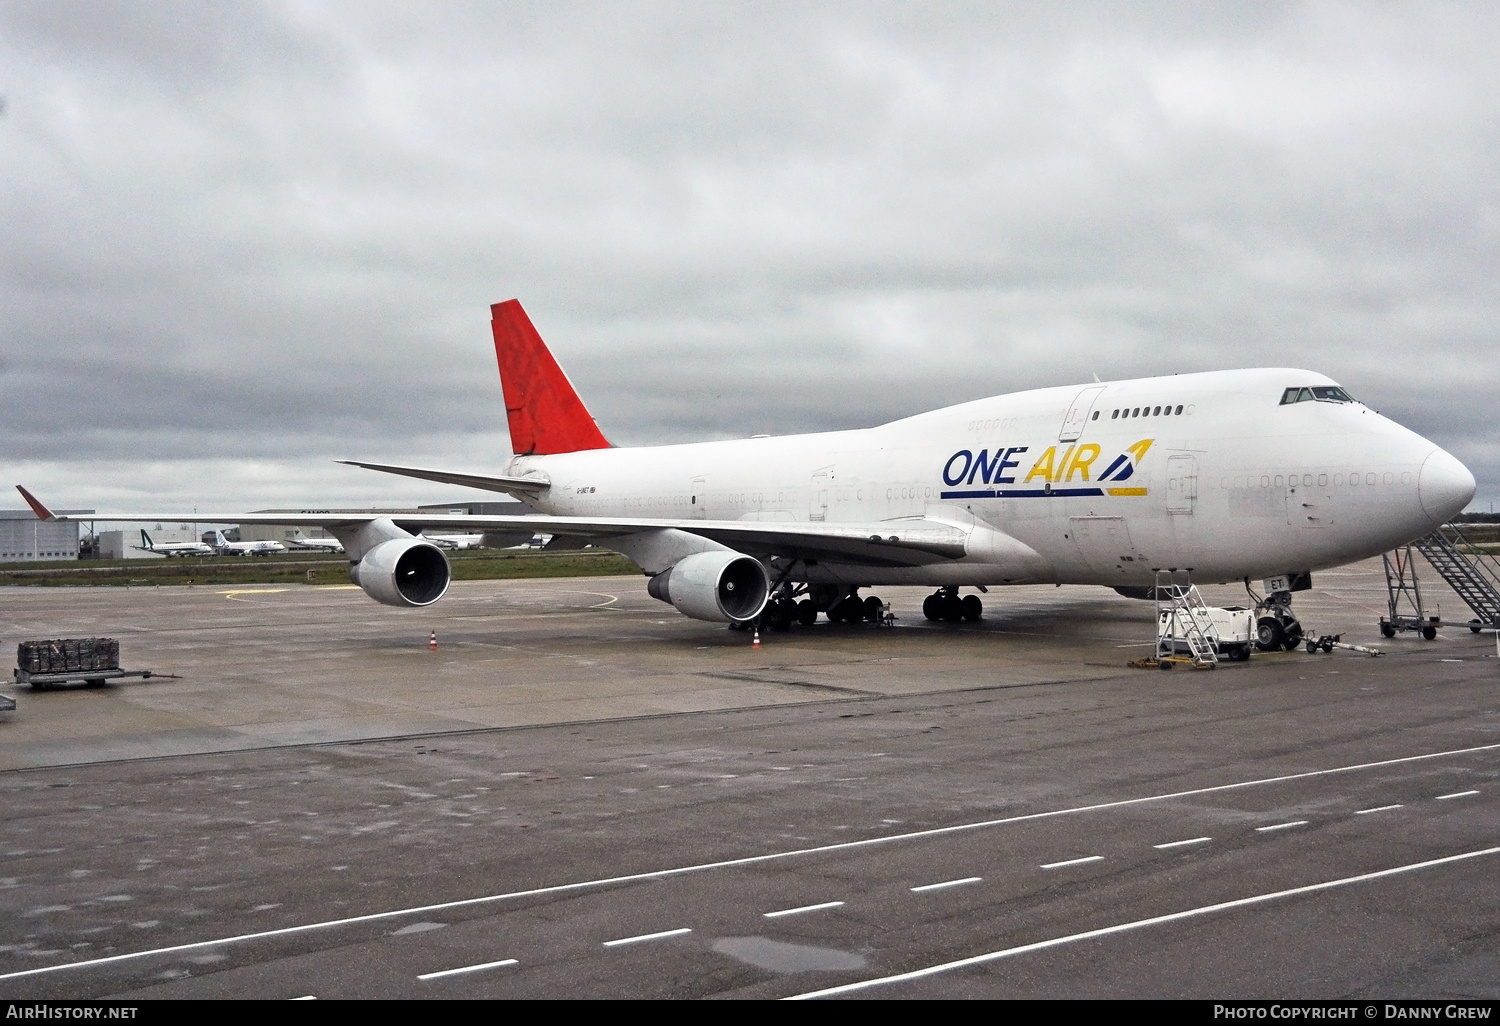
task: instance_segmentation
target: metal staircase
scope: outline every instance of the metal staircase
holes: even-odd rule
[[[1477,616],[1479,628],[1500,626],[1500,563],[1492,556],[1482,553],[1462,533],[1456,525],[1450,524],[1415,543],[1416,547]]]
[[[1466,624],[1473,631],[1500,628],[1500,561],[1479,551],[1464,535],[1457,525],[1449,524],[1401,549],[1383,556],[1388,586],[1389,615],[1381,620],[1382,633],[1391,638],[1398,631],[1419,631],[1430,640],[1442,624],[1440,617],[1426,615],[1412,560],[1412,549],[1418,550],[1476,616]]]
[[[1171,661],[1179,657],[1180,650],[1184,648],[1191,664],[1199,668],[1213,668],[1218,662],[1217,647],[1204,630],[1204,623],[1208,621],[1207,607],[1195,585],[1162,585],[1160,572],[1157,577],[1158,583],[1154,589],[1157,606],[1158,634],[1156,657],[1158,661]]]

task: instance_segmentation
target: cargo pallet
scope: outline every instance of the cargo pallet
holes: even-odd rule
[[[21,642],[18,646],[17,666],[12,673],[18,684],[26,684],[37,690],[70,684],[99,687],[109,680],[127,677],[151,678],[152,670],[124,670],[119,665],[119,641],[107,638],[88,638]]]

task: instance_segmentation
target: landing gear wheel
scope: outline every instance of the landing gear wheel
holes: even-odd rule
[[[942,619],[948,622],[960,622],[964,616],[964,609],[962,600],[955,593],[942,596]]]
[[[851,594],[843,599],[829,611],[829,618],[838,622],[853,624],[862,622],[864,618],[864,607],[862,602],[856,594]]]
[[[926,597],[923,602],[922,610],[926,619],[930,621],[938,621],[942,619],[941,595],[936,593]]]
[[[864,600],[863,607],[863,617],[866,622],[875,623],[879,623],[882,614],[883,604],[879,598],[875,596],[869,596]]]
[[[1421,634],[1424,640],[1430,641],[1435,639],[1437,635],[1437,629],[1432,626],[1422,627]]]
[[[1303,642],[1303,631],[1299,622],[1292,620],[1282,624],[1285,636],[1284,645],[1289,652],[1294,650]]]
[[[790,601],[778,600],[769,604],[766,611],[766,621],[769,627],[775,630],[782,631],[790,629],[793,617],[793,609]]]
[[[974,623],[981,619],[983,612],[982,600],[976,594],[963,597],[961,604],[963,619]]]
[[[1267,616],[1260,618],[1257,622],[1256,647],[1262,651],[1277,651],[1282,648],[1286,640],[1286,634],[1280,622],[1273,617]]]
[[[796,614],[798,622],[804,626],[811,626],[817,622],[818,611],[812,601],[807,598],[796,604]]]

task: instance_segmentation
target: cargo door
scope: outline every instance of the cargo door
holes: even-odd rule
[[[1197,458],[1192,455],[1173,455],[1168,458],[1166,478],[1167,492],[1167,513],[1177,515],[1191,515],[1195,509],[1198,491],[1198,479]]]
[[[1085,389],[1079,393],[1066,413],[1059,436],[1059,442],[1073,442],[1079,438],[1089,418],[1093,405],[1100,394],[1105,390],[1105,386],[1098,386]]]
[[[1084,516],[1069,518],[1069,532],[1080,555],[1089,569],[1105,576],[1126,576],[1138,568],[1142,560],[1133,543],[1124,517],[1106,517]]]
[[[1289,475],[1286,496],[1288,524],[1313,529],[1331,526],[1333,518],[1333,498],[1328,485],[1329,478],[1326,474],[1316,475],[1308,473],[1300,475]]]
[[[818,470],[812,475],[809,514],[809,521],[825,521],[827,517],[830,481],[832,474],[832,467]]]

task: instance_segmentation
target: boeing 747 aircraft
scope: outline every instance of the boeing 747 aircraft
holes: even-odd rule
[[[361,516],[308,511],[189,518],[324,527],[345,545],[353,580],[378,602],[423,607],[441,599],[451,582],[446,556],[421,530],[482,530],[495,547],[553,534],[553,546],[596,544],[624,553],[646,573],[648,592],[693,618],[738,626],[874,618],[880,601],[861,592],[880,585],[931,585],[924,611],[932,620],[978,619],[982,601],[961,589],[1042,583],[1095,584],[1135,597],[1151,596],[1160,572],[1177,584],[1268,580],[1276,586],[1262,603],[1258,639],[1262,649],[1296,644],[1302,630],[1291,610],[1291,593],[1308,586],[1311,572],[1373,556],[1426,534],[1464,508],[1475,492],[1475,478],[1452,454],[1362,404],[1324,374],[1292,367],[1233,370],[1046,388],[981,399],[862,430],[621,449],[608,442],[517,301],[494,305],[492,326],[514,454],[495,475],[346,461],[386,473],[512,494],[544,512],[535,516]],[[182,520],[180,513],[94,516],[98,520]],[[22,489],[39,517],[52,514]]]

